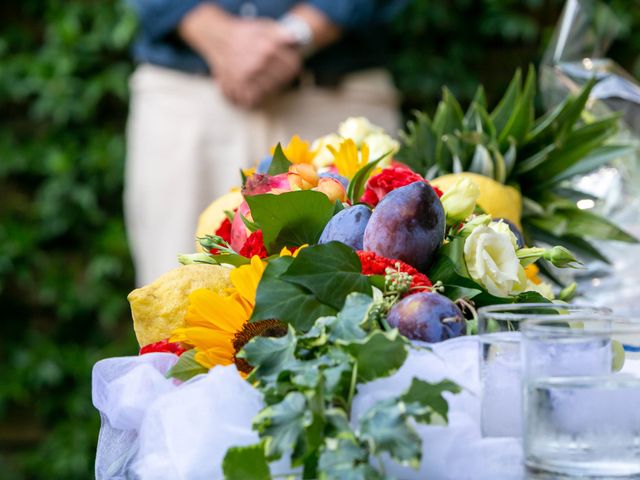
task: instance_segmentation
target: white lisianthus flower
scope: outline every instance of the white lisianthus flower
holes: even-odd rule
[[[551,284],[547,282],[541,282],[537,284],[530,280],[528,280],[524,291],[532,291],[538,293],[547,299],[551,301],[555,299],[555,295]]]
[[[382,128],[372,124],[366,117],[351,117],[340,124],[338,131],[339,135],[345,139],[352,139],[357,146],[360,147],[365,138],[370,135],[376,133],[384,133]]]
[[[378,165],[380,168],[384,168],[390,164],[392,158],[398,151],[400,147],[399,142],[395,140],[385,133],[374,133],[365,137],[364,141],[369,149],[369,160],[376,160],[382,156],[388,154]]]
[[[527,283],[526,274],[518,259],[510,236],[504,233],[499,232],[488,226],[476,227],[465,241],[464,248],[464,257],[467,268],[472,279],[486,288],[489,293],[496,296],[504,297],[522,292]]]
[[[312,151],[316,152],[313,161],[314,166],[318,169],[330,166],[334,161],[334,157],[330,150],[326,146],[330,146],[339,151],[340,146],[344,139],[335,133],[331,133],[313,141],[311,148]]]
[[[446,214],[447,224],[451,225],[463,221],[471,215],[475,208],[476,202],[480,194],[480,190],[477,184],[466,178],[462,178],[456,182],[453,186],[445,191],[441,198],[442,203]]]
[[[506,235],[511,239],[514,249],[518,250],[518,243],[517,239],[515,235],[511,229],[506,223],[501,220],[493,222],[488,226],[498,233],[502,233]]]

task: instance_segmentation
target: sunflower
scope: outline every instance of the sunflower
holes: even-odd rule
[[[336,150],[331,144],[326,146],[330,150],[334,157],[334,162],[339,174],[348,179],[351,180],[358,170],[367,164],[369,160],[369,147],[364,142],[359,152],[355,142],[351,139],[346,139],[341,144],[339,150]]]
[[[254,256],[251,260],[250,264],[238,267],[231,272],[230,277],[233,286],[227,290],[227,295],[220,295],[208,289],[198,289],[189,294],[189,305],[185,320],[185,326],[174,331],[170,341],[183,343],[196,349],[195,360],[206,368],[210,368],[214,366],[235,364],[241,373],[246,374],[251,371],[251,366],[243,359],[237,358],[237,354],[249,340],[258,335],[282,335],[283,325],[275,319],[249,323],[254,306],[257,287],[265,268],[264,264],[258,256]]]

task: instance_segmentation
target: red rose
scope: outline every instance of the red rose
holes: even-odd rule
[[[396,165],[383,169],[380,173],[371,177],[367,182],[364,193],[360,199],[360,201],[374,207],[391,191],[418,181],[423,181],[428,183],[422,176],[414,172],[409,168],[403,165]],[[442,197],[442,192],[437,188],[432,186],[438,197]]]
[[[380,256],[373,252],[367,251],[356,251],[362,265],[362,273],[365,275],[385,275],[387,267],[396,270],[398,263],[400,267],[400,271],[408,274],[412,276],[411,289],[425,289],[433,285],[427,276],[419,272],[413,267],[399,260],[390,259]]]
[[[145,346],[140,349],[139,354],[141,355],[149,353],[160,352],[172,353],[180,356],[186,351],[180,343],[170,342],[166,339]]]
[[[251,259],[254,255],[258,255],[260,258],[264,258],[268,256],[268,254],[264,245],[263,234],[261,230],[257,230],[251,234],[247,239],[238,253],[243,256]]]

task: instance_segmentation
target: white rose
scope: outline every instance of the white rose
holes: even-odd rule
[[[388,154],[378,165],[379,167],[384,168],[389,165],[394,154],[398,152],[400,146],[398,141],[395,140],[385,133],[374,133],[366,136],[364,140],[369,149],[369,160],[376,160],[382,156]]]
[[[508,235],[512,242],[514,249],[518,250],[518,243],[517,239],[515,235],[511,229],[506,223],[501,220],[493,222],[489,225],[494,231]]]
[[[480,194],[480,190],[477,184],[466,178],[462,178],[456,182],[453,186],[446,190],[441,198],[442,203],[446,214],[447,224],[452,225],[465,220],[472,214],[475,208],[477,200]]]
[[[374,133],[383,133],[382,128],[372,124],[369,120],[364,117],[351,117],[340,124],[338,131],[339,135],[345,139],[352,139],[359,148],[366,137]]]
[[[316,153],[312,162],[316,168],[323,168],[332,165],[334,161],[334,157],[330,150],[327,147],[327,145],[331,146],[338,151],[343,140],[339,135],[332,133],[319,138],[313,141],[310,149]]]
[[[497,231],[487,226],[481,226],[474,229],[465,241],[464,248],[464,257],[468,271],[472,279],[486,288],[489,293],[496,296],[504,297],[521,292],[527,281],[525,272],[518,259],[511,239],[509,235]]]

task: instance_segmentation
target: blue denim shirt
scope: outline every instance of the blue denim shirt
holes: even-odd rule
[[[256,0],[252,1],[234,0],[130,0],[139,16],[141,29],[133,48],[134,60],[143,63],[150,63],[193,73],[209,74],[208,66],[202,58],[179,39],[175,32],[178,24],[186,13],[203,1],[209,1],[236,15],[246,15],[275,18],[280,18],[300,0]],[[384,57],[384,29],[380,26],[389,21],[409,0],[305,0],[321,11],[336,24],[340,26],[346,33],[341,41],[310,59],[307,66],[314,70],[318,70],[331,76],[338,76],[345,72],[373,66],[380,63]]]

